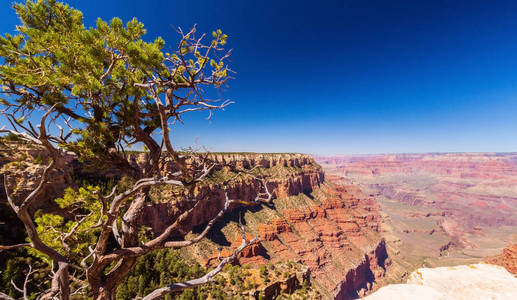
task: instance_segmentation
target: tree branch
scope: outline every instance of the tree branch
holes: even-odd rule
[[[17,300],[1,292],[0,293],[0,300]]]
[[[141,246],[133,247],[127,247],[115,250],[107,254],[100,257],[99,260],[102,264],[106,264],[124,257],[139,257],[157,249],[168,248],[176,249],[186,247],[195,244],[205,237],[217,220],[221,218],[231,205],[239,202],[234,200],[229,199],[225,192],[226,198],[225,204],[216,216],[209,221],[202,232],[199,235],[192,239],[179,241],[167,241],[167,239],[170,235],[184,220],[188,218],[201,201],[199,201],[190,209],[181,214],[175,221],[174,223],[167,227],[161,235]]]
[[[97,242],[95,249],[98,255],[103,254],[105,250],[108,238],[112,231],[113,223],[119,215],[119,211],[122,204],[125,200],[134,195],[142,189],[144,188],[162,184],[168,184],[180,186],[184,186],[182,182],[177,180],[170,180],[165,177],[160,178],[145,178],[140,180],[130,189],[116,196],[113,201],[107,214],[108,218],[104,223],[103,228]]]
[[[21,243],[23,244],[10,245],[6,246],[4,245],[0,245],[0,251],[9,250],[20,248],[27,247],[32,247],[34,246],[30,243]]]
[[[203,276],[198,278],[178,283],[175,283],[165,287],[159,288],[144,297],[143,300],[152,300],[157,299],[166,295],[170,293],[201,285],[213,281],[213,277],[219,273],[223,268],[227,264],[234,260],[241,251],[248,246],[258,240],[258,237],[255,238],[248,242],[246,242],[246,238],[243,237],[241,245],[235,250],[231,256],[225,258],[219,263],[217,267]]]

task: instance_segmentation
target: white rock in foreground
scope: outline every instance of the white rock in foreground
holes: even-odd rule
[[[421,268],[411,274],[406,284],[398,284],[385,286],[364,299],[369,300],[389,300],[393,299],[406,300],[413,299],[424,300],[449,300],[483,300],[487,299],[502,300],[517,300],[517,279],[505,269],[503,267],[487,264],[474,264],[472,265],[466,265],[450,267],[428,268]]]

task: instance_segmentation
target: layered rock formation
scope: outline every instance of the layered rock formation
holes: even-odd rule
[[[485,261],[490,264],[502,266],[509,272],[513,274],[513,275],[517,277],[517,244],[507,246],[503,249],[502,253],[496,256],[487,258]]]
[[[225,202],[225,192],[230,199],[236,199],[249,202],[253,202],[258,193],[265,193],[264,183],[266,183],[269,191],[274,198],[279,198],[306,193],[310,193],[324,181],[324,173],[320,166],[316,164],[310,156],[299,154],[213,154],[210,158],[218,164],[215,174],[205,183],[197,186],[184,197],[188,199],[197,198],[200,202],[194,209],[192,216],[184,225],[184,230],[188,231],[194,227],[204,224],[213,218],[221,209]],[[160,233],[169,225],[168,220],[174,219],[186,206],[191,205],[192,201],[186,203],[170,200],[178,197],[171,197],[176,191],[172,188],[166,187],[155,192],[156,196],[152,205],[146,206],[140,222],[145,225],[151,227],[155,233]],[[238,177],[225,187],[220,184],[221,178],[225,179],[237,175],[230,171],[228,166],[244,170],[243,175]],[[249,177],[246,172],[252,173]]]
[[[441,300],[475,300],[494,299],[509,300],[516,299],[517,295],[517,278],[514,277],[503,268],[498,266],[486,264],[472,264],[453,267],[429,268],[421,268],[411,274],[406,284],[390,285],[384,287],[364,299],[369,300],[389,300],[393,299],[408,300],[418,299]]]
[[[152,202],[143,208],[140,223],[149,227],[150,234],[160,234],[180,212],[192,207],[197,202],[192,215],[181,227],[182,232],[193,231],[192,236],[218,213],[224,204],[226,197],[250,201],[265,190],[264,183],[274,199],[271,205],[253,206],[233,206],[223,220],[219,221],[209,234],[209,240],[204,240],[195,246],[181,250],[185,256],[194,258],[208,266],[218,263],[219,257],[227,255],[240,243],[240,229],[237,223],[242,219],[249,239],[259,235],[260,239],[240,253],[237,263],[258,267],[265,264],[296,264],[298,269],[305,270],[302,274],[275,276],[275,280],[261,286],[257,291],[269,299],[278,293],[292,291],[294,285],[302,285],[304,280],[309,281],[322,293],[324,298],[349,299],[361,296],[379,287],[390,264],[385,243],[380,233],[384,230],[378,204],[375,199],[362,193],[358,187],[353,185],[340,185],[326,180],[322,169],[310,156],[298,154],[257,154],[218,153],[209,155],[211,159],[219,164],[207,181],[178,196],[178,190],[168,186],[153,188],[151,194]],[[147,163],[146,153],[133,153],[129,159],[135,166],[142,167]],[[70,184],[68,174],[55,174],[59,184],[54,186],[60,190]],[[115,178],[119,175],[107,170],[101,176]],[[49,200],[60,195],[58,191],[49,191]],[[230,184],[224,186],[220,183],[234,177]],[[14,174],[13,179],[19,180],[27,177]],[[165,162],[161,167],[167,170],[172,167]],[[244,170],[243,175],[236,176],[235,170]],[[72,156],[67,163],[76,164]],[[37,168],[36,164],[31,163],[26,166]],[[37,154],[30,156],[33,161]]]
[[[517,171],[516,167],[517,161],[517,154],[513,153],[504,154],[494,153],[424,153],[422,154],[397,154],[375,155],[351,156],[337,156],[331,157],[319,156],[315,156],[315,160],[325,165],[333,165],[345,174],[358,174],[379,175],[389,173],[408,173],[418,171],[442,175],[449,175],[453,177],[503,179],[507,182],[510,176],[513,183],[517,183]]]
[[[17,202],[23,199],[39,185],[39,179],[46,165],[49,158],[49,154],[43,147],[26,145],[19,142],[11,142],[3,141],[7,144],[0,142],[0,174],[5,176],[5,180],[12,189],[9,191],[14,202]],[[45,207],[53,207],[52,200],[62,195],[65,188],[74,184],[72,178],[72,171],[65,166],[71,165],[74,160],[74,155],[69,155],[49,174],[53,184],[45,186],[41,193],[41,197],[45,200],[38,203],[40,206],[32,206],[31,209],[34,210]],[[0,180],[0,204],[7,204],[7,198],[5,193],[4,178],[2,176]]]
[[[353,185],[342,186],[323,180],[321,170],[311,158],[302,157],[300,165],[285,162],[277,163],[269,169],[268,185],[275,198],[271,206],[264,206],[249,210],[243,207],[235,207],[233,213],[217,225],[218,229],[210,235],[211,242],[202,243],[187,254],[199,260],[205,261],[207,265],[215,264],[219,255],[225,256],[225,252],[219,252],[222,245],[231,249],[239,245],[237,221],[241,215],[249,236],[259,236],[261,240],[240,255],[239,264],[251,264],[257,267],[263,264],[287,261],[295,262],[305,265],[309,268],[311,281],[325,298],[350,299],[363,295],[379,286],[390,263],[386,250],[386,245],[379,232],[382,231],[382,221],[376,201],[371,197],[364,195],[359,188]],[[242,188],[250,183],[241,182],[230,188],[234,197],[250,197],[247,192],[253,189]],[[211,186],[215,193],[220,193],[219,187]],[[296,169],[284,169],[288,166],[296,165]],[[276,176],[274,172],[280,172],[283,176]]]
[[[415,269],[423,266],[430,267],[477,263],[483,261],[484,257],[496,255],[507,245],[517,230],[517,154],[473,153],[449,153],[440,154],[431,153],[427,154],[398,154],[359,156],[317,157],[317,161],[323,166],[328,177],[333,177],[340,182],[358,185],[364,191],[374,196],[381,206],[385,221],[387,249],[395,267],[389,275],[392,282],[405,278]],[[511,247],[505,250],[506,257],[511,257]]]

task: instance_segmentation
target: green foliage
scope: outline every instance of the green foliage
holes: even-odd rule
[[[43,159],[41,155],[42,154],[38,154],[38,156],[34,159],[34,163],[42,165],[40,164],[43,164]]]
[[[258,298],[259,300],[263,300],[265,298],[264,294],[265,293],[261,291],[258,296]]]
[[[28,270],[28,265],[32,264],[34,268],[41,266],[41,262],[28,254],[26,249],[21,248],[11,251],[4,251],[0,253],[0,291],[12,297],[19,297],[21,294],[15,290],[11,283],[13,281],[18,287],[22,287]],[[23,226],[14,213],[8,206],[7,202],[0,201],[0,227],[0,244],[5,245],[23,243],[26,235],[23,229]],[[48,287],[46,284],[42,284],[42,281],[37,282],[33,280],[28,286],[29,294],[29,299],[35,299],[37,291]],[[40,278],[45,276],[49,269],[43,267],[40,272],[34,275]],[[38,288],[38,284],[42,285]]]
[[[0,86],[6,93],[16,97],[13,104],[20,105],[30,111],[40,108],[46,109],[55,104],[58,112],[72,118],[76,127],[72,132],[75,137],[72,142],[65,143],[60,146],[76,153],[84,160],[97,158],[110,159],[109,149],[113,149],[117,142],[134,139],[136,135],[135,125],[145,128],[147,135],[160,127],[160,119],[152,96],[146,89],[135,85],[157,78],[165,82],[182,83],[191,81],[194,76],[209,78],[207,85],[219,86],[228,75],[228,67],[214,55],[215,60],[199,52],[193,45],[197,39],[192,35],[183,35],[178,54],[163,53],[164,41],[160,36],[152,42],[145,42],[142,38],[146,33],[144,25],[135,18],[125,23],[117,16],[108,22],[99,18],[93,27],[85,28],[82,13],[66,4],[53,0],[39,0],[13,6],[21,22],[17,27],[18,35],[6,34],[0,38]],[[217,29],[210,44],[217,48],[226,44],[228,36]],[[157,93],[165,93],[165,87],[157,87]],[[17,118],[17,123],[23,123],[26,115]],[[0,105],[6,105],[11,102],[3,99]]]
[[[161,123],[154,92],[162,97],[168,88],[178,86],[179,94],[195,94],[184,104],[195,107],[199,104],[197,83],[193,83],[196,78],[201,78],[203,87],[220,87],[227,77],[229,69],[221,57],[228,56],[201,54],[198,50],[206,47],[193,47],[195,30],[182,37],[178,51],[172,54],[161,52],[166,43],[159,37],[150,43],[143,40],[146,31],[143,24],[135,18],[126,23],[115,17],[108,22],[99,18],[94,26],[88,28],[84,25],[82,12],[56,0],[29,0],[13,5],[21,23],[16,27],[17,33],[0,36],[0,89],[9,97],[0,99],[0,110],[12,112],[11,121],[28,126],[27,121],[41,116],[41,111],[53,110],[47,121],[47,129],[52,124],[59,126],[62,119],[70,119],[71,137],[68,141],[56,137],[48,139],[60,147],[73,152],[93,170],[108,166],[123,174],[134,175],[135,167],[129,166],[123,150],[133,143],[145,142],[156,153],[154,136]],[[94,225],[105,220],[101,217],[102,202],[97,193],[106,194],[112,182],[91,184],[92,178],[78,180],[80,189],[67,189],[63,197],[54,201],[59,208],[53,211],[37,211],[34,216],[36,230],[45,244],[67,257],[75,271],[83,258],[89,255],[88,246],[95,244],[100,228]],[[139,275],[126,282],[128,294],[140,295],[144,290],[175,281],[175,279],[192,277],[203,270],[197,268],[177,269],[174,264],[160,260],[154,276]],[[227,41],[228,36],[218,29],[209,44],[220,52]],[[139,270],[144,274],[153,268],[158,255],[144,259]],[[196,298],[205,288],[187,290],[179,296],[188,299]],[[130,186],[136,179],[125,177],[117,184],[119,192]],[[33,249],[26,253],[50,264],[49,258]],[[167,84],[157,84],[152,92],[141,85],[151,80]],[[11,275],[20,271],[11,263],[8,271]],[[19,141],[17,137],[9,134],[5,139],[9,141]],[[215,298],[224,298],[224,292],[214,292]],[[35,163],[43,163],[42,157],[36,157]],[[174,256],[171,261],[182,265]],[[24,162],[17,162],[18,166],[24,167]],[[164,266],[174,271],[167,273]]]
[[[41,289],[48,286],[45,284],[38,287],[38,282],[42,282],[41,279],[44,279],[49,271],[49,268],[42,268],[41,267],[42,263],[38,260],[28,255],[26,250],[19,249],[14,252],[7,254],[2,253],[2,258],[0,261],[2,264],[5,258],[5,264],[0,272],[0,290],[12,297],[17,298],[22,294],[18,291],[16,291],[11,282],[13,282],[19,287],[23,287],[26,275],[28,271],[28,265],[30,264],[35,268],[40,268],[39,271],[31,275],[32,281],[28,283],[28,299],[36,299]]]
[[[262,265],[261,267],[260,265],[259,272],[260,276],[265,277],[267,277],[269,273],[266,265]]]
[[[304,278],[302,285],[301,291],[302,293],[306,293],[307,291],[310,287],[309,282],[305,279]]]
[[[157,288],[168,284],[193,279],[204,275],[206,272],[196,261],[185,261],[173,250],[162,249],[147,255],[140,259],[131,273],[119,287],[116,295],[116,299],[132,299],[136,297],[141,297]],[[226,281],[219,276],[216,281],[207,285],[185,290],[185,291],[165,296],[165,299],[206,299],[209,294],[212,299],[228,299],[229,295],[224,291]]]
[[[229,276],[229,280],[231,284],[236,286],[239,290],[241,290],[245,289],[245,285],[247,285],[249,289],[249,284],[247,284],[246,279],[250,274],[239,266],[236,266],[230,265],[227,270]]]
[[[56,204],[65,211],[74,211],[78,212],[73,219],[66,219],[61,215],[46,213],[38,211],[35,216],[35,221],[37,231],[42,241],[62,254],[70,258],[73,262],[78,263],[89,254],[88,247],[96,242],[97,235],[101,228],[95,227],[101,216],[102,203],[97,195],[99,188],[91,186],[82,187],[77,191],[70,188],[66,189],[63,198],[59,198],[55,200]],[[29,253],[36,257],[48,258],[40,252],[30,248]]]

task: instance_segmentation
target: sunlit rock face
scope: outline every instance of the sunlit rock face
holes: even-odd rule
[[[485,263],[486,262],[490,264],[499,265],[504,267],[512,274],[517,277],[517,244],[513,244],[515,245],[510,245],[503,249],[502,253],[496,256],[485,259]]]
[[[422,300],[429,299],[476,300],[488,299],[509,300],[517,299],[517,279],[505,269],[503,267],[487,264],[472,264],[452,267],[426,268],[419,269],[411,274],[406,284],[398,284],[385,286],[366,298],[368,300],[384,300],[397,299],[404,300],[415,299]]]

